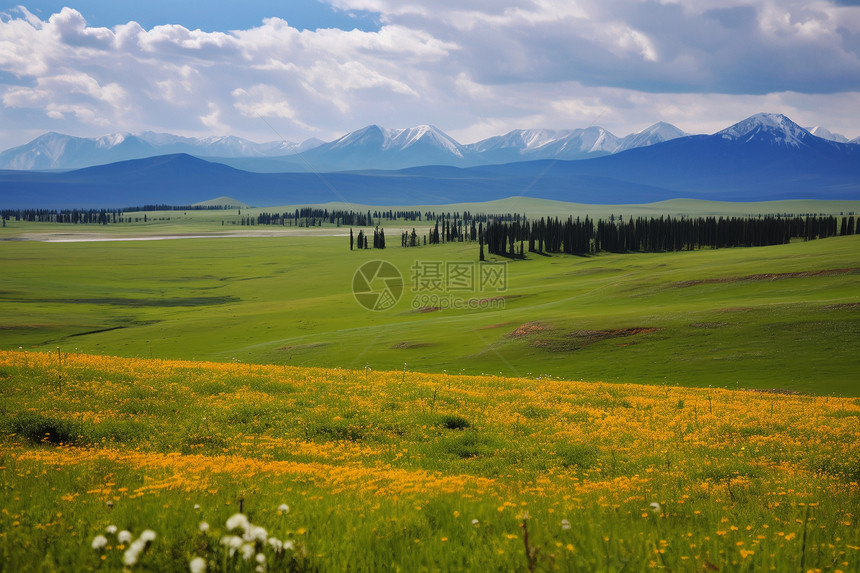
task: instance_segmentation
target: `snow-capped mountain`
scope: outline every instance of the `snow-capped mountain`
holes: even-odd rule
[[[565,159],[577,159],[613,153],[620,144],[621,140],[609,131],[601,127],[594,126],[584,129],[573,130],[563,137],[542,146],[532,151],[531,154],[542,158]]]
[[[659,122],[637,133],[628,135],[622,139],[620,144],[614,153],[636,148],[649,146],[689,135],[675,126],[664,122]]]
[[[782,114],[760,113],[754,115],[715,134],[724,139],[745,142],[764,142],[774,145],[799,148],[809,144],[813,138],[817,138]]]
[[[849,143],[849,139],[842,134],[834,133],[823,127],[819,126],[811,127],[804,128],[817,137],[841,143]]]
[[[71,169],[168,154],[183,153],[220,162],[242,170],[266,173],[315,171],[319,172],[391,169],[437,165],[463,167],[509,163],[543,159],[564,160],[585,160],[634,150],[687,137],[686,133],[671,124],[659,122],[637,133],[619,137],[602,127],[594,126],[582,129],[521,129],[466,145],[461,144],[439,129],[429,125],[400,129],[369,125],[327,143],[314,139],[298,144],[283,142],[256,143],[236,137],[217,137],[195,138],[150,132],[134,134],[117,133],[96,138],[81,138],[55,133],[47,133],[25,145],[0,153],[0,169],[29,170]],[[773,145],[799,148],[805,145],[819,145],[838,143],[840,137],[821,127],[813,129],[819,137],[780,114],[761,113],[750,117],[715,134],[720,139],[735,141],[766,141]]]
[[[505,149],[512,149],[524,151],[537,149],[547,144],[567,136],[571,134],[573,130],[527,129],[519,129],[500,136],[494,136],[465,146],[470,150],[479,153],[483,153]]]
[[[519,195],[584,203],[617,204],[645,203],[683,197],[722,201],[765,201],[781,199],[857,200],[860,195],[860,146],[817,138],[787,118],[776,114],[757,114],[712,135],[691,135],[583,160],[542,159],[460,168],[427,165],[394,172],[329,173],[326,177],[301,172],[253,173],[183,154],[136,159],[62,173],[27,171],[0,171],[0,208],[82,207],[118,207],[149,203],[191,204],[222,194],[256,206],[318,203],[335,200],[374,205],[419,205],[491,200]],[[392,130],[371,126],[323,146],[332,154],[327,156],[318,147],[302,154],[313,167],[329,161],[406,161],[412,151],[419,157],[451,157],[458,150],[431,128]],[[510,137],[525,145],[549,134],[523,132]],[[594,131],[588,149],[608,140],[604,132]],[[533,148],[539,149],[556,142],[563,148],[564,136]],[[662,138],[658,125],[650,135]],[[250,160],[290,159],[283,158],[245,158]]]
[[[463,165],[468,163],[468,150],[442,131],[432,126],[426,125],[403,129],[392,129],[374,125],[370,125],[303,153],[304,160],[318,170],[328,170],[335,171],[369,169],[396,169],[424,165]]]
[[[0,169],[33,170],[60,169],[70,169],[167,154],[186,153],[204,157],[268,157],[292,154],[320,144],[318,140],[310,140],[303,144],[284,142],[257,143],[233,136],[197,138],[185,137],[170,134],[147,132],[137,134],[117,133],[94,138],[80,138],[53,132],[49,132],[24,145],[0,153]]]
[[[479,153],[485,158],[499,158],[509,160],[542,159],[581,159],[610,154],[686,136],[685,132],[670,124],[659,122],[640,132],[620,138],[603,128],[598,126],[583,129],[563,130],[514,130],[503,136],[492,137],[466,146],[469,150]]]

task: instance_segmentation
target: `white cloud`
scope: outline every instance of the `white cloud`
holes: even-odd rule
[[[283,92],[272,86],[261,84],[252,87],[248,90],[238,88],[232,92],[235,102],[234,107],[247,117],[256,117],[256,116],[294,119],[296,114],[288,102]]]
[[[214,102],[208,102],[207,106],[209,113],[205,115],[201,115],[200,118],[201,123],[207,127],[218,132],[223,132],[229,128],[221,122],[221,111],[218,105]]]
[[[620,136],[662,119],[689,131],[707,131],[760,111],[775,111],[849,135],[860,135],[860,117],[855,117],[860,89],[860,8],[818,0],[684,0],[653,2],[614,0],[328,0],[342,10],[372,10],[382,24],[376,31],[328,29],[297,30],[280,18],[270,18],[247,30],[208,32],[168,24],[147,30],[132,21],[109,29],[87,25],[85,15],[69,7],[42,20],[21,7],[0,18],[0,149],[22,143],[39,129],[92,135],[109,125],[112,131],[169,131],[190,135],[234,134],[258,140],[273,138],[263,116],[293,141],[312,136],[330,139],[373,122],[395,128],[431,123],[466,141],[524,127],[581,128],[597,121]]]

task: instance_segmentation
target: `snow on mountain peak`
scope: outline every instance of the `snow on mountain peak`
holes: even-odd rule
[[[782,114],[766,113],[758,113],[716,134],[730,140],[740,140],[747,142],[764,138],[768,139],[773,143],[794,147],[800,147],[805,144],[805,140],[810,136],[809,132],[799,126]]]
[[[419,142],[424,141],[430,145],[438,147],[451,154],[458,157],[463,157],[461,146],[448,135],[434,127],[429,125],[422,125],[411,128],[391,130],[389,140],[385,148],[405,149],[411,147]]]
[[[102,148],[110,148],[123,143],[126,139],[129,134],[123,133],[114,133],[112,134],[105,135],[96,139],[96,143],[97,147]]]
[[[422,143],[438,148],[457,157],[463,158],[462,146],[445,133],[430,125],[421,125],[409,128],[387,128],[376,125],[370,125],[347,134],[330,144],[332,149],[348,148],[354,145],[360,145],[368,147],[377,147],[382,151],[401,151]]]
[[[814,126],[816,127],[806,128],[808,132],[817,137],[824,139],[841,143],[848,143],[849,139],[842,134],[834,133],[821,126]]]

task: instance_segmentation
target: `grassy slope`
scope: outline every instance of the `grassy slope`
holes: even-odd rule
[[[856,342],[860,333],[860,236],[773,247],[683,253],[537,257],[508,264],[508,287],[504,310],[412,312],[409,270],[415,261],[475,261],[477,247],[459,244],[413,249],[349,252],[344,238],[299,236],[140,242],[70,243],[0,242],[0,263],[4,272],[0,295],[0,348],[62,349],[127,356],[179,358],[400,370],[406,362],[410,370],[499,374],[678,385],[770,388],[857,395],[856,374],[860,365]],[[356,304],[351,292],[352,275],[363,262],[381,257],[399,267],[408,287],[397,307],[387,312],[369,312]],[[480,298],[493,293],[455,293],[458,299]],[[511,336],[517,328],[532,323],[528,335]],[[832,274],[814,274],[823,269],[854,269]],[[178,229],[164,222],[164,233]],[[720,280],[695,284],[700,279]]]

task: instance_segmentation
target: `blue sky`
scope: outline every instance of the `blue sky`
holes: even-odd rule
[[[24,143],[49,130],[86,137],[121,132],[157,131],[192,136],[234,135],[261,142],[279,139],[269,126],[292,143],[313,137],[329,140],[372,123],[395,128],[432,124],[466,144],[518,128],[572,128],[600,125],[622,136],[663,120],[692,133],[713,133],[759,111],[783,113],[804,126],[820,125],[853,139],[860,134],[860,6],[855,0],[332,0],[243,2],[115,1],[23,2],[0,2],[0,150]]]
[[[238,2],[234,0],[210,0],[195,2],[176,0],[149,0],[145,2],[93,0],[65,1],[59,0],[50,2],[42,1],[35,3],[19,2],[0,2],[0,11],[8,12],[17,6],[23,5],[44,21],[67,6],[73,7],[84,14],[90,27],[112,27],[134,20],[147,30],[158,25],[177,24],[187,28],[212,32],[245,29],[260,25],[264,18],[279,17],[288,21],[290,25],[299,29],[338,28],[348,30],[356,28],[367,31],[379,30],[380,24],[373,14],[365,11],[335,9],[332,5],[313,0],[305,1],[287,1],[279,0]]]

